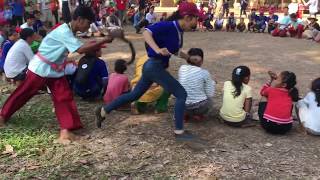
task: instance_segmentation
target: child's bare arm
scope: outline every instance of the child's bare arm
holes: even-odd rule
[[[246,113],[250,113],[251,112],[252,104],[252,98],[246,98],[245,101],[244,105],[244,109]]]

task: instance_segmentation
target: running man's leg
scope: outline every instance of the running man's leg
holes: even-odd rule
[[[0,115],[0,120],[6,121],[18,110],[29,100],[41,89],[43,88],[46,82],[46,79],[39,76],[28,70],[27,75],[25,81],[22,82],[20,86],[18,86],[16,90],[11,94],[4,104],[1,110]]]

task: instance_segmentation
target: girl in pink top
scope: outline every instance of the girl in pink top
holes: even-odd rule
[[[278,75],[270,71],[269,73],[271,80],[263,86],[261,91],[261,95],[267,98],[267,102],[261,102],[259,105],[259,115],[261,126],[268,132],[274,134],[284,134],[292,128],[292,124],[293,120],[292,115],[293,102],[297,102],[299,99],[299,94],[297,88],[295,87],[296,83],[296,76],[293,72],[285,71],[282,72]]]
[[[126,61],[120,59],[115,62],[115,73],[112,73],[109,77],[108,84],[106,92],[104,96],[104,101],[107,105],[108,104],[123,94],[128,92],[129,90],[130,92],[130,86],[128,77],[124,73],[127,69]]]

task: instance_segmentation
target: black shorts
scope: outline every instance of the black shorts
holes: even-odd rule
[[[13,78],[10,79],[13,79],[15,81],[23,81],[27,78],[26,77],[27,70],[22,71],[20,74],[19,74]]]

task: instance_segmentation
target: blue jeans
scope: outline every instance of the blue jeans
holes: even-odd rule
[[[150,59],[144,64],[142,76],[138,83],[132,91],[119,97],[110,104],[104,106],[105,111],[108,113],[126,104],[134,101],[139,99],[149,88],[153,82],[158,84],[164,88],[168,92],[176,97],[175,108],[175,126],[176,130],[183,130],[183,118],[185,107],[185,103],[187,95],[186,91],[180,83],[166,71],[163,64],[161,60]]]

